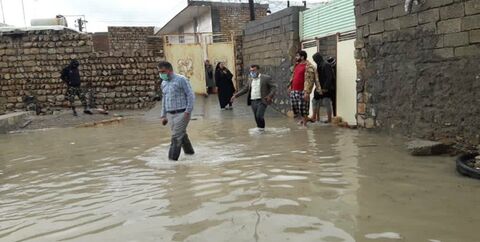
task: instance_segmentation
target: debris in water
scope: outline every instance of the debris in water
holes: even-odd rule
[[[23,124],[19,127],[23,129],[24,128],[25,128],[32,123],[32,120],[27,120],[27,121],[23,123]]]

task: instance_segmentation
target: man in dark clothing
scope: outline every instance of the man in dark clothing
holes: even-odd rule
[[[329,95],[333,96],[331,98],[333,110],[333,115],[334,117],[337,116],[336,105],[336,72],[336,59],[333,57],[329,57],[326,61],[331,67],[333,70],[334,75],[333,82],[334,91]]]
[[[205,64],[204,62],[205,67],[205,71],[206,87],[206,92],[205,97],[208,97],[209,94],[212,94],[214,89],[216,85],[215,84],[214,78],[213,67],[209,60],[205,60]]]
[[[335,89],[334,81],[335,75],[332,68],[323,58],[318,52],[312,56],[313,60],[317,63],[317,68],[318,76],[321,88],[321,93],[317,94],[321,101],[320,104],[324,106],[327,111],[328,123],[332,122],[332,112],[333,114],[332,100]]]
[[[69,100],[74,116],[77,116],[77,112],[76,112],[74,103],[75,99],[75,96],[78,96],[84,107],[84,113],[89,114],[93,113],[89,110],[88,110],[86,98],[84,93],[81,87],[80,73],[78,68],[79,64],[78,60],[72,60],[68,66],[63,69],[61,74],[61,78],[67,85],[67,99]]]

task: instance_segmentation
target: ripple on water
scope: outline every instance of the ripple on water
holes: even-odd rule
[[[402,239],[402,236],[400,234],[393,232],[384,232],[382,233],[376,233],[366,234],[365,237],[369,239]]]
[[[239,146],[220,144],[213,142],[205,142],[194,146],[196,153],[195,155],[186,155],[182,152],[178,161],[172,161],[168,159],[168,148],[169,144],[162,144],[149,149],[142,154],[134,158],[147,162],[148,166],[156,168],[171,168],[172,166],[183,165],[214,165],[228,162],[251,159],[247,157],[241,157],[241,146]]]
[[[262,132],[258,131],[258,129],[256,128],[252,128],[248,130],[248,131],[251,136],[270,135],[280,135],[289,133],[291,130],[290,128],[282,127],[280,128],[264,128],[266,129]]]
[[[271,181],[290,181],[301,180],[305,180],[308,178],[304,176],[282,175],[278,175],[268,179]]]
[[[320,178],[319,181],[320,182],[324,184],[337,185],[347,185],[350,184],[346,181],[341,179],[331,178]]]

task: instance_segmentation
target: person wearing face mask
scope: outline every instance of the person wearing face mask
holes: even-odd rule
[[[78,60],[71,60],[70,64],[62,70],[60,78],[67,84],[67,89],[66,98],[69,102],[74,116],[78,115],[76,111],[74,103],[75,101],[75,96],[78,96],[84,108],[84,114],[93,114],[88,108],[86,97],[84,92],[81,87],[81,82],[79,68],[78,68],[80,64]]]
[[[233,76],[233,75],[228,68],[226,68],[223,62],[219,62],[216,67],[215,70],[215,79],[216,85],[218,89],[218,93],[219,103],[222,110],[228,109],[232,109],[232,104],[230,101],[232,96],[235,91],[235,88],[232,80]]]
[[[312,91],[315,83],[317,92],[321,92],[321,88],[318,80],[315,68],[307,59],[307,54],[304,50],[299,50],[296,54],[295,60],[296,62],[290,82],[288,86],[292,108],[295,118],[300,120],[299,124],[303,126],[307,125],[309,110],[310,99],[310,95]]]
[[[237,98],[243,95],[248,93],[247,105],[251,105],[254,115],[257,126],[257,131],[263,132],[265,128],[265,121],[264,116],[267,106],[271,104],[277,89],[277,85],[272,79],[269,75],[264,74],[260,74],[260,67],[257,65],[251,65],[249,77],[248,82],[239,92],[233,95],[231,102],[232,102]]]
[[[187,127],[190,120],[194,105],[195,100],[195,96],[189,81],[186,77],[174,73],[172,65],[169,62],[163,61],[158,64],[159,75],[162,80],[161,87],[163,95],[162,100],[161,123],[165,125],[170,122],[172,135],[168,156],[169,160],[177,161],[183,148],[185,154],[192,155],[195,153],[187,133]]]

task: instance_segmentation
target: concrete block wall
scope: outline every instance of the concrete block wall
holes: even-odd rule
[[[413,11],[409,14],[404,11],[404,0],[379,1],[375,0],[354,0],[357,29],[356,53],[358,72],[361,81],[358,86],[358,124],[370,128],[377,127],[413,136],[436,140],[447,139],[466,144],[476,145],[480,143],[480,21],[480,0],[423,0],[421,5],[413,7]]]
[[[324,37],[319,39],[318,50],[321,55],[327,57],[335,57],[336,59],[337,49],[337,36],[335,35],[330,36]]]
[[[65,30],[45,30],[10,32],[3,32],[0,36],[0,111],[24,110],[27,105],[25,100],[26,96],[34,96],[44,112],[48,112],[57,107],[66,107],[68,103],[65,99],[66,87],[60,77],[61,70],[73,59],[78,59],[81,64],[80,69],[84,88],[88,85],[95,93],[96,104],[109,109],[133,109],[146,107],[152,103],[153,92],[157,78],[156,64],[161,59],[150,52],[131,52],[125,53],[120,51],[112,52],[93,52],[92,36],[67,29]]]
[[[190,1],[189,5],[210,6],[211,10],[212,22],[212,26],[213,32],[218,33],[222,33],[229,34],[233,32],[236,35],[241,35],[247,24],[250,20],[249,3],[235,3],[231,2],[229,3],[202,1]],[[255,4],[255,19],[259,20],[266,16],[267,8],[268,10],[268,4]]]
[[[291,71],[296,51],[300,49],[299,26],[299,12],[305,8],[302,7],[290,7],[274,14],[265,17],[259,20],[248,23],[244,32],[243,43],[243,61],[245,68],[245,75],[248,75],[248,67],[253,64],[257,64],[261,66],[262,72],[270,75],[277,83],[279,87],[274,103],[274,108],[286,114],[291,110],[290,105],[287,88],[291,75]]]

